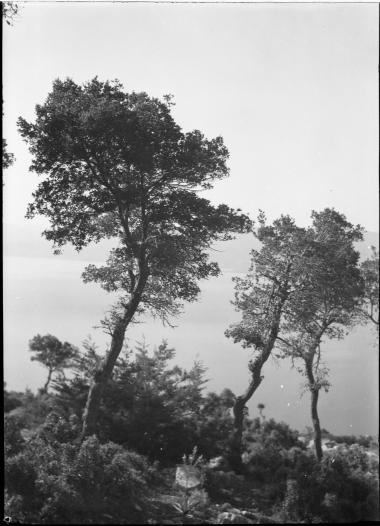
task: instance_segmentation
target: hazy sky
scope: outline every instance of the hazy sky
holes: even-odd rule
[[[33,118],[35,104],[44,102],[54,79],[69,76],[79,83],[97,75],[102,79],[118,78],[128,90],[145,91],[156,97],[171,92],[175,97],[174,115],[185,131],[198,128],[209,137],[222,135],[230,152],[231,178],[219,183],[210,196],[211,200],[227,202],[255,215],[260,207],[271,219],[282,213],[290,213],[301,225],[308,222],[311,210],[331,206],[345,213],[352,222],[360,223],[369,230],[378,230],[378,95],[378,6],[374,4],[216,4],[212,5],[89,3],[26,3],[12,27],[5,26],[3,55],[4,61],[4,134],[18,161],[5,175],[4,201],[4,222],[23,223],[27,203],[36,184],[36,177],[28,172],[29,155],[16,130],[16,117]]]

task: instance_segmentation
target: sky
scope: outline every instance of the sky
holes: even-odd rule
[[[215,203],[224,202],[255,217],[262,208],[270,221],[283,213],[290,214],[302,227],[310,223],[310,211],[333,207],[371,232],[378,232],[378,4],[202,4],[25,3],[13,25],[3,27],[3,133],[17,162],[3,174],[5,370],[10,388],[37,387],[44,375],[38,365],[30,362],[26,351],[28,339],[38,332],[49,332],[78,344],[97,322],[108,301],[101,292],[81,283],[80,274],[86,255],[79,258],[71,251],[64,259],[50,257],[48,243],[39,238],[45,219],[25,220],[25,212],[39,178],[28,170],[32,158],[17,131],[17,117],[33,120],[35,105],[44,102],[54,79],[69,77],[81,84],[97,75],[102,80],[119,78],[127,91],[144,91],[153,96],[174,95],[173,115],[184,131],[199,129],[209,138],[221,135],[229,151],[230,178],[219,182],[206,196]],[[177,345],[185,365],[208,349],[206,360],[215,388],[228,384],[237,391],[242,384],[231,367],[231,346],[222,334],[233,316],[231,275],[227,271],[224,277],[202,286],[201,303],[188,307],[168,342]],[[377,358],[370,343],[361,351],[367,355],[361,374],[366,381],[360,396],[351,395],[349,414],[340,400],[338,423],[334,406],[324,397],[321,406],[331,426],[339,431],[376,432],[376,376]],[[300,403],[306,413],[306,401],[297,397],[301,380],[289,372],[285,381],[274,364],[263,390],[263,401],[269,405],[269,414],[301,427],[293,410]],[[364,338],[360,328],[349,342],[334,348],[330,364],[337,378],[338,398],[347,396],[347,374],[354,382],[355,358]],[[155,323],[143,328],[152,343],[169,334]],[[235,349],[233,366],[244,370],[246,354]],[[342,363],[340,356],[349,347],[350,358]],[[287,387],[290,396],[282,396]]]
[[[371,231],[378,230],[378,6],[374,4],[196,4],[42,3],[26,3],[13,27],[5,26],[3,41],[4,105],[4,134],[18,162],[5,174],[4,221],[11,223],[23,224],[26,205],[36,184],[36,177],[27,172],[30,160],[26,145],[18,135],[16,121],[18,116],[33,120],[35,105],[44,101],[55,79],[69,77],[80,83],[99,75],[100,80],[119,78],[126,90],[143,91],[159,97],[171,92],[175,98],[174,116],[184,130],[200,129],[207,137],[222,136],[230,152],[230,178],[217,184],[209,198],[216,202],[226,202],[255,216],[261,207],[271,220],[281,213],[290,213],[301,225],[309,222],[310,210],[331,206],[344,213],[354,223],[360,223]]]

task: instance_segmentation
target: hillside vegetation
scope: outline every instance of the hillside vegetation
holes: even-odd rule
[[[91,346],[79,356],[66,376],[57,376],[50,391],[35,395],[29,391],[22,393],[5,391],[6,515],[22,523],[61,524],[125,524],[140,523],[161,524],[216,523],[349,522],[378,519],[378,441],[372,437],[335,437],[323,430],[323,435],[334,445],[319,463],[308,443],[312,436],[311,429],[302,434],[281,423],[265,417],[265,409],[260,408],[261,417],[246,418],[244,430],[244,473],[236,474],[225,459],[233,421],[231,410],[236,396],[228,389],[219,394],[204,392],[206,370],[197,362],[189,372],[172,365],[175,352],[163,343],[151,353],[143,344],[132,350],[126,350],[118,364],[114,378],[108,384],[100,415],[101,434],[81,442],[78,438],[81,416],[85,403],[90,373],[99,356]],[[179,466],[183,466],[183,477],[178,477]]]

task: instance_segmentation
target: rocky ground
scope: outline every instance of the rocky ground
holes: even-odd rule
[[[266,503],[265,488],[254,488],[245,481],[243,477],[231,472],[212,470],[212,479],[226,482],[225,487],[213,488],[211,492],[206,492],[204,481],[191,488],[187,488],[183,485],[178,484],[178,471],[171,470],[167,470],[162,488],[163,492],[156,495],[152,502],[152,516],[149,524],[271,524],[282,523],[277,518],[265,514]]]

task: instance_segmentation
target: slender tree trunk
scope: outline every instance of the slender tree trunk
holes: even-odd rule
[[[96,424],[100,405],[103,393],[108,380],[111,377],[114,366],[123,346],[124,338],[127,327],[129,323],[123,320],[118,323],[114,330],[112,338],[111,347],[104,360],[95,374],[91,385],[89,391],[83,416],[82,439],[94,434],[96,434]]]
[[[244,417],[244,409],[247,403],[253,395],[256,390],[259,386],[263,378],[259,375],[252,374],[252,379],[246,392],[242,395],[238,396],[233,407],[234,421],[234,427],[230,446],[229,459],[231,466],[236,472],[242,472],[243,468],[241,454],[242,456],[242,440]]]
[[[314,389],[311,393],[311,413],[314,431],[314,442],[316,454],[318,461],[321,461],[323,456],[320,424],[317,407],[319,394],[319,389]]]
[[[317,460],[321,461],[323,457],[322,444],[322,438],[321,433],[320,422],[318,412],[318,402],[320,386],[316,385],[312,368],[312,360],[306,360],[306,374],[308,379],[309,387],[311,395],[311,415],[314,433],[314,443]]]
[[[82,440],[91,435],[96,434],[96,427],[99,409],[103,394],[108,380],[111,378],[114,367],[122,349],[126,330],[134,315],[140,302],[142,291],[145,285],[147,278],[141,278],[128,306],[125,310],[124,316],[118,321],[113,331],[110,349],[95,375],[90,387],[83,416],[83,421],[81,437]]]
[[[242,457],[242,441],[244,417],[244,409],[247,403],[251,398],[261,383],[263,378],[261,375],[262,368],[269,357],[273,348],[276,337],[270,339],[270,343],[261,351],[259,356],[252,362],[250,363],[249,368],[251,372],[251,380],[247,389],[243,395],[237,397],[233,408],[234,420],[234,427],[230,447],[228,459],[233,469],[237,472],[242,472],[243,470]]]
[[[242,440],[244,416],[244,409],[246,404],[251,398],[261,383],[263,378],[261,375],[262,367],[270,356],[276,342],[278,336],[283,307],[288,297],[288,281],[285,281],[282,288],[281,300],[274,313],[274,320],[269,332],[266,342],[260,353],[249,365],[249,369],[251,373],[251,380],[248,388],[245,393],[237,398],[233,408],[234,418],[234,428],[229,450],[228,459],[233,469],[237,472],[243,472],[242,455]],[[290,272],[291,264],[287,266],[287,274]]]
[[[53,371],[53,369],[49,368],[49,371],[47,380],[43,388],[42,389],[42,393],[47,393],[48,387],[50,383]]]

